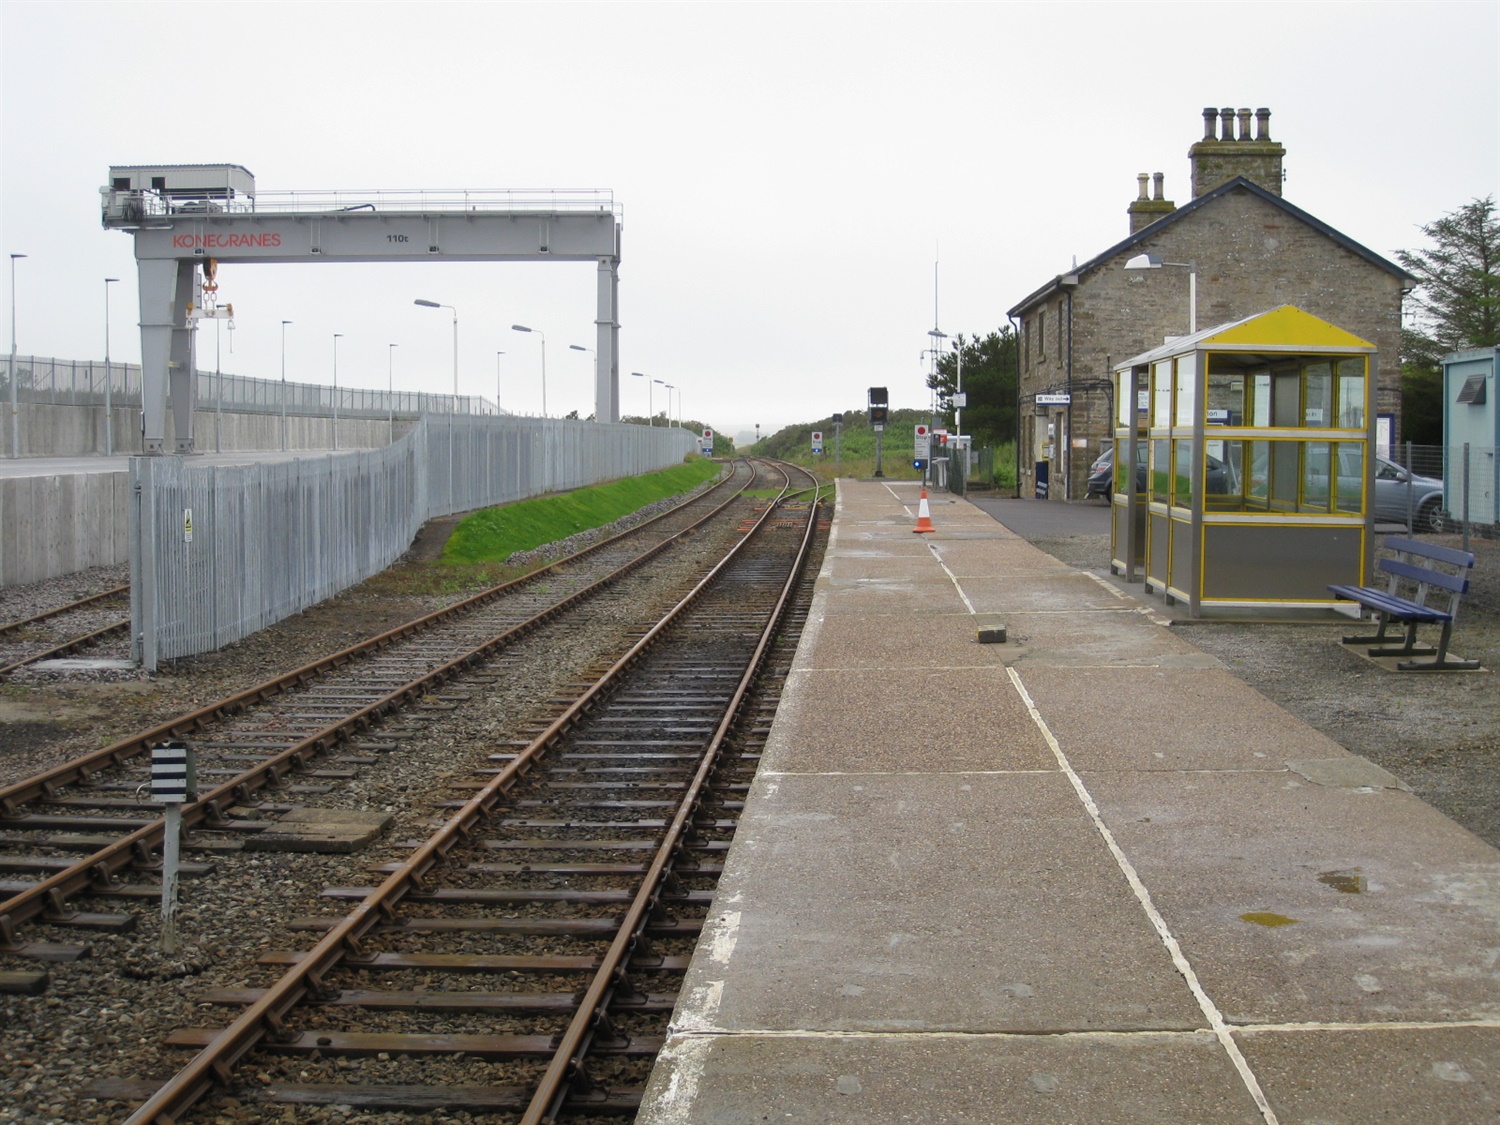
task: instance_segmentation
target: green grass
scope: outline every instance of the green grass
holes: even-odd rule
[[[584,531],[607,525],[651,503],[686,492],[719,474],[721,466],[707,459],[695,459],[662,471],[551,496],[541,497],[476,512],[458,523],[443,549],[443,563],[463,565],[501,561],[518,551],[527,551]]]

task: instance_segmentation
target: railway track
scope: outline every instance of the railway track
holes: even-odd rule
[[[323,792],[392,746],[371,731],[388,737],[404,718],[458,706],[462,695],[444,698],[452,683],[587,601],[592,611],[627,577],[724,511],[733,515],[734,498],[765,477],[769,467],[738,463],[720,484],[651,521],[520,580],[500,586],[23,781],[0,788],[0,848],[11,849],[0,856],[0,895],[0,951],[23,958],[62,961],[89,955],[86,943],[25,941],[21,929],[33,920],[74,930],[129,931],[137,921],[132,913],[82,911],[72,904],[84,897],[132,900],[160,894],[149,880],[158,877],[163,821],[140,794],[148,778],[149,748],[168,738],[190,738],[198,752],[202,796],[182,809],[184,828],[233,848],[275,827],[291,801]]]
[[[100,592],[0,625],[0,678],[19,668],[45,660],[63,657],[91,648],[112,637],[128,637],[128,609],[129,586],[125,585]],[[121,618],[121,610],[127,611],[127,615]]]
[[[819,508],[811,496],[762,511],[751,529],[702,581],[523,742],[494,748],[475,773],[457,776],[429,799],[439,826],[428,839],[396,842],[394,858],[370,866],[379,885],[327,888],[324,899],[355,903],[348,915],[300,918],[291,929],[322,935],[310,949],[269,950],[261,956],[265,987],[210,990],[194,1002],[243,1008],[226,1028],[179,1028],[169,1043],[198,1053],[165,1085],[115,1079],[94,1084],[94,1098],[145,1098],[130,1122],[179,1122],[198,1099],[221,1097],[298,1106],[311,1115],[321,1106],[426,1113],[450,1108],[540,1124],[567,1116],[634,1113],[709,900],[811,597],[806,562],[819,529]]]

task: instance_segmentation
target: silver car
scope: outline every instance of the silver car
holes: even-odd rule
[[[1446,523],[1443,502],[1443,480],[1411,472],[1389,459],[1377,456],[1375,479],[1375,519],[1380,522],[1396,522],[1407,526],[1414,532],[1438,533],[1445,529]]]

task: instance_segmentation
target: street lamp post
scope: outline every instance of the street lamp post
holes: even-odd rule
[[[1166,262],[1157,254],[1143,253],[1130,258],[1123,267],[1128,270],[1153,269],[1168,267],[1185,268],[1189,270],[1189,333],[1196,333],[1196,262]]]
[[[665,389],[670,387],[670,385],[659,379],[653,379],[652,382],[657,385],[663,385]],[[669,425],[670,423],[670,390],[668,390],[669,400],[667,411],[666,410],[667,416],[666,420]]]
[[[394,443],[394,409],[393,386],[393,363],[394,349],[399,345],[395,343],[388,343],[388,412],[389,442]]]
[[[455,400],[452,408],[457,411],[458,383],[458,317],[456,307],[423,299],[415,299],[414,304],[421,307],[440,308],[447,308],[452,312],[453,340],[453,393]]]
[[[11,419],[11,441],[10,458],[17,458],[19,450],[19,432],[16,365],[17,365],[16,305],[15,264],[17,260],[29,256],[22,253],[10,253],[11,291],[11,338],[10,359],[8,372],[9,390],[9,408]]]
[[[570,350],[576,350],[582,352],[586,352],[591,355],[593,364],[593,372],[595,384],[597,387],[598,375],[598,366],[597,353],[595,349],[579,345],[569,345]]]
[[[648,426],[654,426],[654,417],[651,412],[651,404],[652,400],[651,387],[653,380],[648,376],[640,372],[632,372],[631,377],[640,377],[646,379],[646,384],[648,388]]]
[[[496,398],[495,402],[497,418],[500,413],[501,381],[501,364],[500,357],[507,353],[502,350],[496,350]]]
[[[294,322],[284,319],[281,323],[281,383],[280,387],[281,409],[281,451],[287,451],[287,400],[286,377],[286,327]]]
[[[342,337],[343,333],[333,333],[332,396],[332,447],[335,451],[339,448],[337,431],[338,407],[337,363],[338,351],[338,340]]]
[[[545,349],[545,334],[541,330],[518,324],[513,324],[512,329],[520,332],[537,334],[541,340],[541,364],[542,414],[543,418],[547,417],[546,390]]]
[[[106,456],[113,456],[112,423],[112,378],[110,348],[110,291],[109,286],[119,280],[115,278],[104,278],[105,320],[104,328],[105,348],[104,352],[106,369],[105,388],[105,420]]]

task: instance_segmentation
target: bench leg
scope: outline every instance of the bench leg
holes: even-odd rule
[[[1429,646],[1420,646],[1416,644],[1417,621],[1405,622],[1405,638],[1400,647],[1373,647],[1368,650],[1368,655],[1374,657],[1424,655],[1432,655],[1437,651]],[[1381,634],[1384,633],[1385,620],[1382,620]],[[1381,637],[1377,635],[1372,641],[1378,641]]]
[[[1407,671],[1456,670],[1474,670],[1480,667],[1479,660],[1451,660],[1447,658],[1447,649],[1451,633],[1452,621],[1443,622],[1442,632],[1434,659],[1430,661],[1402,661],[1397,664],[1398,670]]]
[[[1382,644],[1387,641],[1386,630],[1389,623],[1389,615],[1381,611],[1378,615],[1379,626],[1376,634],[1371,636],[1360,635],[1356,636],[1342,636],[1341,641],[1345,644]]]

